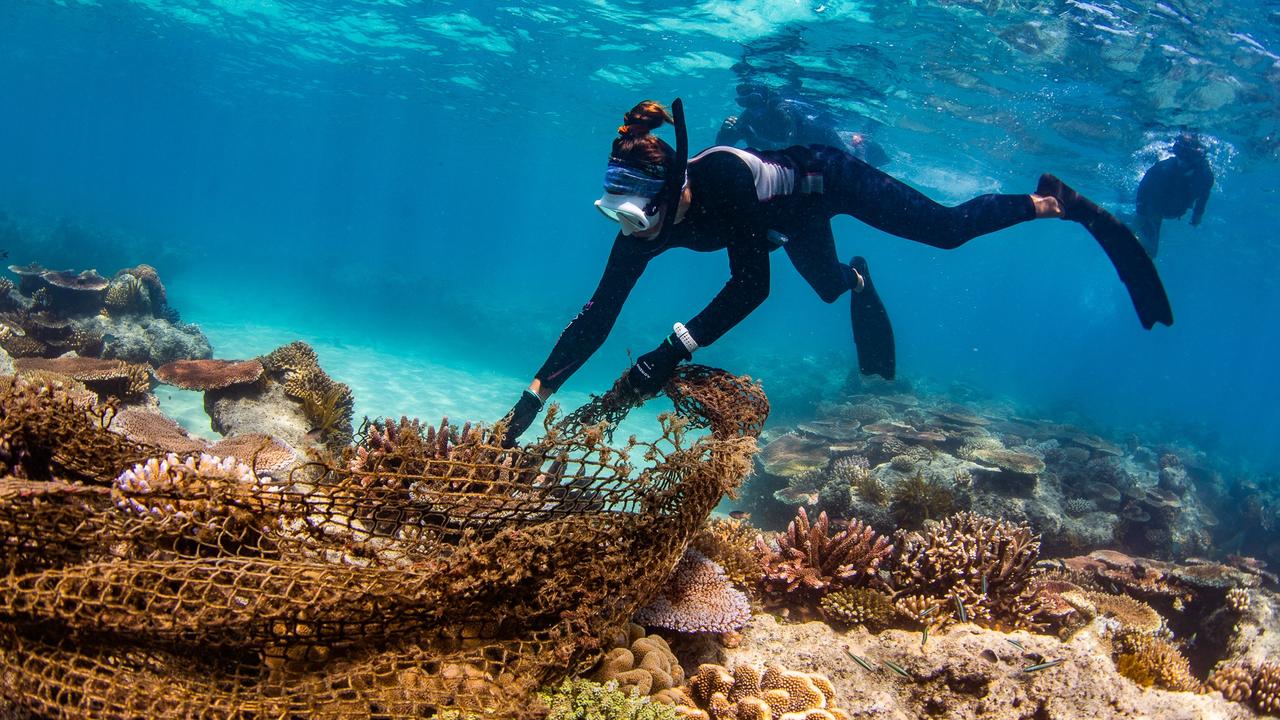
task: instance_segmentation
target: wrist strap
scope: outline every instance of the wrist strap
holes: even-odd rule
[[[684,324],[676,322],[673,327],[674,335],[681,343],[688,353],[692,354],[699,346]]]
[[[523,395],[530,398],[537,404],[537,408],[541,410],[544,404],[543,400],[535,393],[527,389],[523,390]]]

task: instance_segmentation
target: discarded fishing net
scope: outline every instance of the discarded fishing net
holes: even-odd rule
[[[0,537],[4,540],[0,581],[0,715],[127,717],[430,717],[445,709],[505,719],[536,716],[531,691],[587,668],[638,607],[652,598],[713,506],[744,479],[769,405],[757,385],[707,367],[684,367],[667,388],[678,410],[661,418],[661,438],[612,448],[603,439],[636,399],[608,392],[524,448],[503,449],[500,428],[425,427],[409,419],[372,426],[341,459],[303,466],[282,482],[256,474],[250,465],[204,456],[168,456],[109,432],[110,413],[84,407],[47,387],[0,377],[0,461],[9,460],[0,483]],[[54,446],[70,442],[86,454],[72,459]]]

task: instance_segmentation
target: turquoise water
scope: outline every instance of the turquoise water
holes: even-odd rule
[[[1276,183],[1280,146],[1280,11],[1272,2],[794,2],[314,2],[251,0],[5,1],[0,12],[0,210],[59,230],[6,239],[9,261],[110,271],[143,262],[157,266],[182,317],[204,326],[219,357],[248,357],[297,338],[314,343],[329,374],[353,386],[357,414],[491,420],[507,410],[597,282],[614,231],[590,206],[620,116],[639,99],[684,97],[694,149],[710,145],[743,76],[796,87],[889,149],[886,170],[949,204],[983,192],[1030,192],[1040,171],[1052,171],[1118,212],[1127,209],[1141,174],[1182,126],[1204,133],[1218,180],[1202,227],[1166,220],[1158,264],[1174,306],[1175,326],[1143,332],[1105,256],[1075,224],[1049,222],[1026,224],[945,252],[899,240],[842,217],[835,224],[840,255],[867,255],[896,326],[900,375],[922,385],[1007,397],[1040,414],[1082,419],[1117,436],[1132,432],[1193,440],[1213,452],[1273,474],[1280,459],[1280,384],[1274,368],[1280,346]],[[799,417],[842,382],[854,360],[845,305],[823,305],[779,253],[769,302],[697,359],[759,377],[778,400],[778,418]],[[600,390],[671,329],[700,310],[728,277],[724,255],[674,251],[652,262],[605,345],[560,394],[569,406]]]

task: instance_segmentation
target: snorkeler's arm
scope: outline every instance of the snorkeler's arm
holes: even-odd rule
[[[548,395],[558,389],[600,346],[608,336],[630,292],[646,267],[650,255],[646,253],[642,242],[618,233],[598,287],[579,313],[564,329],[546,361],[535,377],[541,391]]]
[[[697,191],[706,213],[717,218],[719,233],[726,237],[731,277],[706,308],[685,325],[699,347],[711,344],[748,315],[768,296],[770,279],[767,233],[751,170],[738,156],[728,152],[715,152],[701,160],[699,171],[701,185]]]
[[[738,116],[729,116],[724,121],[715,138],[715,145],[723,145],[732,146],[739,142],[743,136]]]
[[[1199,193],[1196,200],[1190,222],[1192,226],[1198,226],[1202,219],[1214,180],[1214,177],[1211,171],[1206,169],[1201,178]]]
[[[687,323],[686,328],[700,347],[710,345],[746,317],[767,298],[769,292],[770,274],[768,249],[763,238],[751,237],[729,246],[730,279],[704,310]]]

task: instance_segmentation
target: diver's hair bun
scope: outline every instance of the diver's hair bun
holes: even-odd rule
[[[666,108],[657,102],[650,100],[646,100],[636,105],[624,115],[624,124],[618,128],[619,135],[627,138],[638,139],[648,135],[651,131],[660,127],[665,123],[674,123],[673,119]]]

